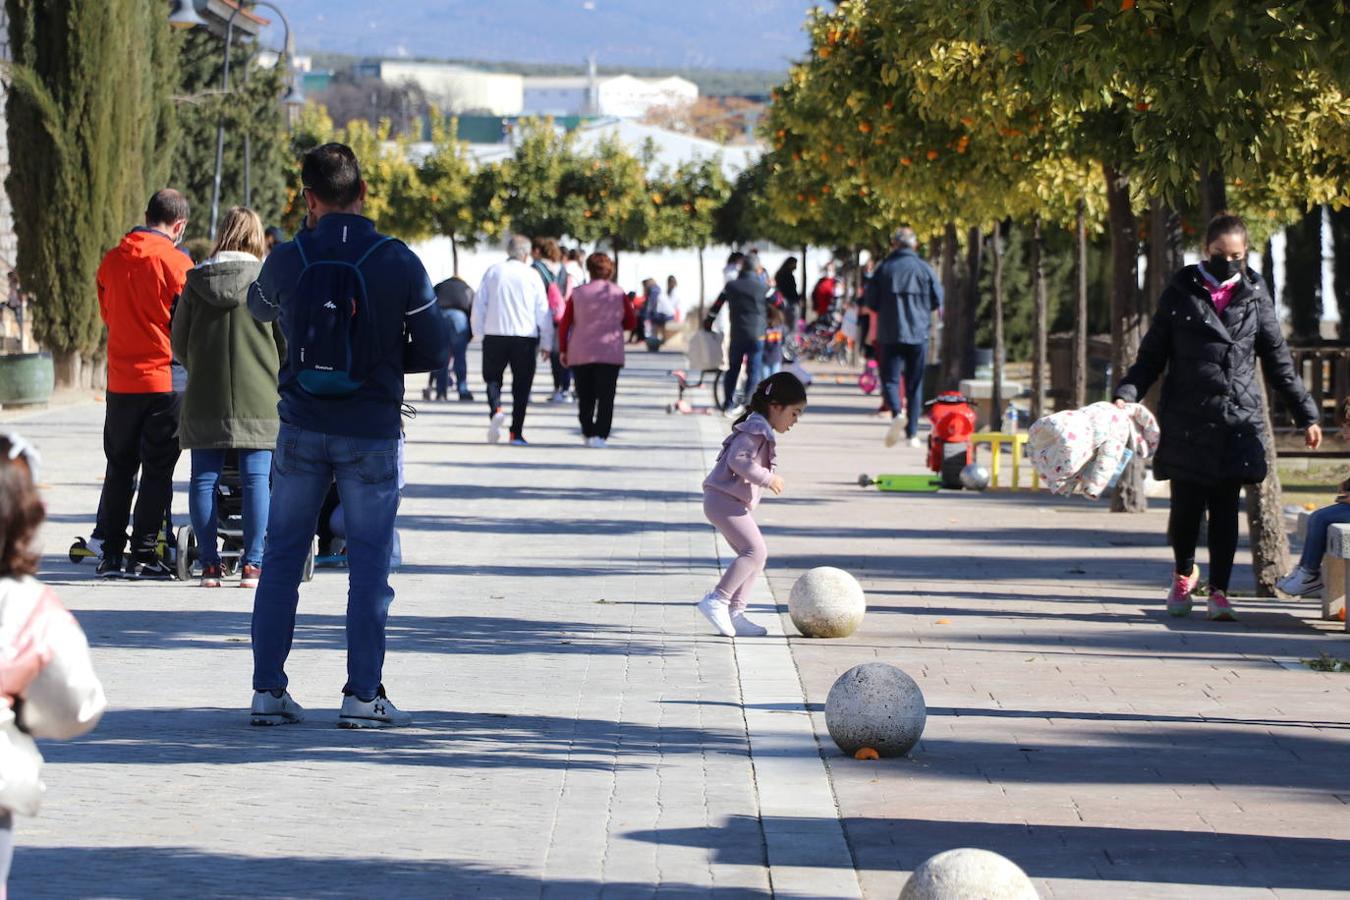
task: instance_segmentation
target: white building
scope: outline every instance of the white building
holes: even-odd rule
[[[628,75],[607,76],[525,77],[524,82],[524,113],[528,115],[572,116],[587,115],[638,119],[654,108],[666,106],[681,106],[699,99],[698,86],[682,77],[640,78]]]
[[[457,65],[393,60],[384,60],[358,67],[359,74],[393,84],[414,83],[423,89],[430,99],[449,113],[479,113],[500,116],[516,116],[522,113],[524,106],[524,78],[519,74],[488,72]]]

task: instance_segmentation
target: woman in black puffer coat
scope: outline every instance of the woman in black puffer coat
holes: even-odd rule
[[[1115,392],[1117,404],[1140,401],[1166,369],[1159,409],[1161,442],[1154,459],[1154,476],[1172,481],[1169,529],[1177,567],[1166,603],[1169,614],[1182,617],[1191,613],[1191,595],[1200,577],[1194,558],[1199,530],[1206,508],[1209,513],[1210,588],[1209,619],[1232,620],[1235,616],[1227,595],[1238,538],[1239,495],[1243,485],[1260,483],[1267,475],[1264,421],[1257,367],[1259,359],[1271,384],[1305,432],[1308,447],[1321,445],[1318,408],[1296,373],[1272,301],[1262,279],[1244,269],[1248,250],[1246,227],[1239,217],[1224,213],[1208,224],[1204,263],[1181,269],[1165,290],[1136,360]]]

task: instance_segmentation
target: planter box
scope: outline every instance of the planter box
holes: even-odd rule
[[[47,352],[0,355],[0,406],[8,408],[43,405],[49,402],[54,388],[54,368],[52,355]]]

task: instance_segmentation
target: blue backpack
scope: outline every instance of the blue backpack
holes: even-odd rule
[[[383,237],[367,249],[355,262],[332,259],[309,260],[298,237],[295,243],[303,264],[292,309],[291,343],[288,350],[288,362],[302,388],[313,395],[338,397],[352,394],[363,385],[381,357],[375,313],[369,306],[367,286],[360,268],[372,254],[392,238]]]

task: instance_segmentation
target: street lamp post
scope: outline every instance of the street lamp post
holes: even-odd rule
[[[210,233],[212,240],[216,237],[218,224],[223,163],[224,139],[224,111],[218,118],[215,161],[210,221]],[[244,9],[241,2],[231,13],[226,22],[225,46],[222,79],[222,91],[228,94],[234,19]],[[275,12],[282,22],[284,30],[283,50],[289,70],[293,49],[289,22],[280,8],[266,0],[257,0],[252,6],[263,6]],[[285,103],[293,103],[300,93],[291,75]],[[249,174],[248,149],[246,145],[245,160],[245,191],[247,199]],[[179,8],[174,11],[178,15],[183,4],[191,5],[191,0],[180,0]],[[175,22],[184,20],[176,18]]]

